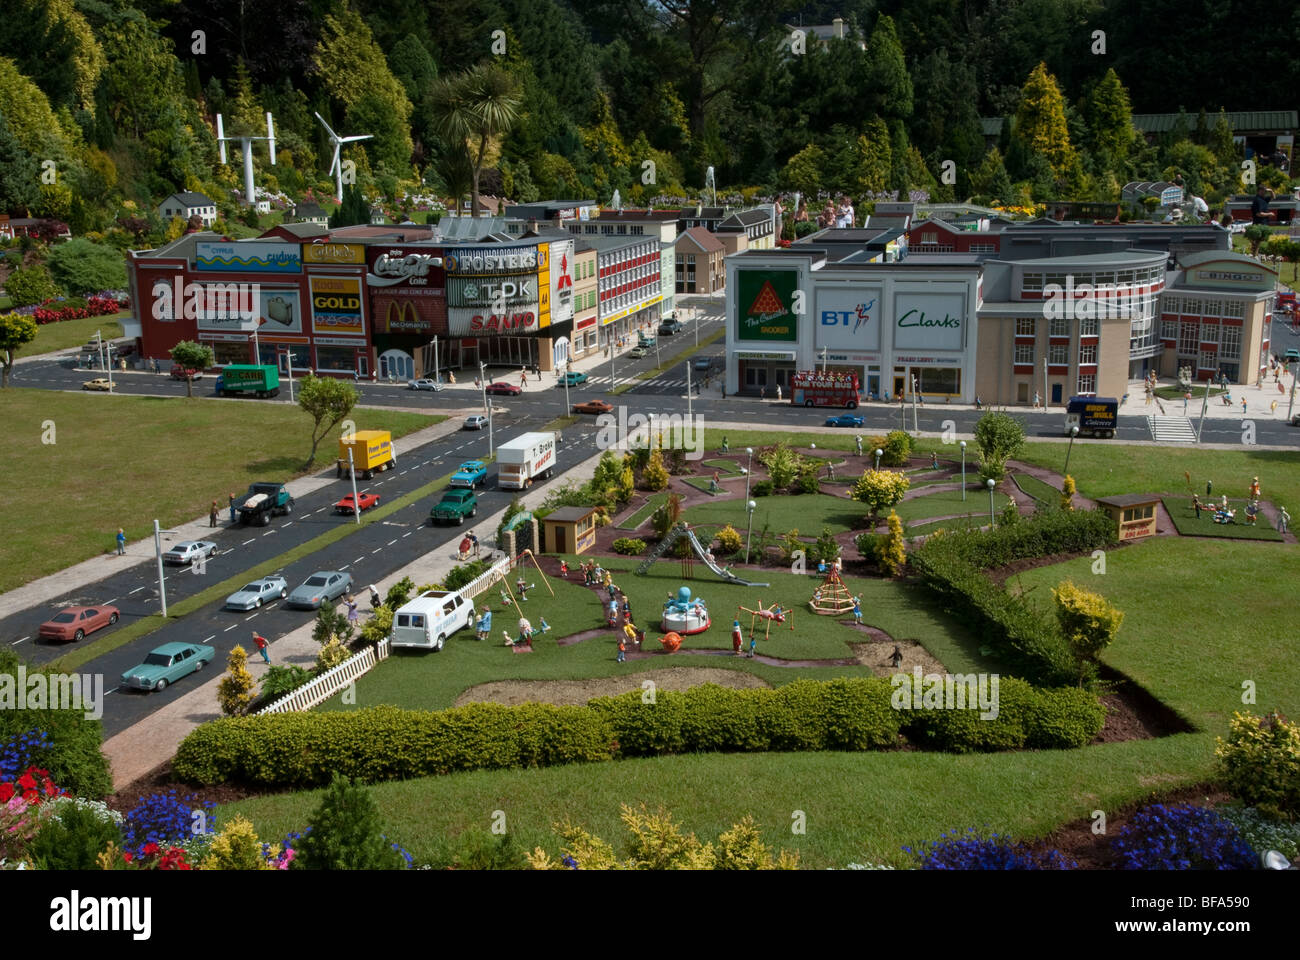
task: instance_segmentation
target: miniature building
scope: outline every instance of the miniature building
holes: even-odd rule
[[[1156,508],[1160,501],[1158,496],[1147,494],[1134,494],[1096,499],[1098,503],[1108,512],[1117,525],[1119,540],[1124,541],[1150,536],[1156,534]]]
[[[552,553],[570,553],[579,554],[592,547],[595,541],[595,521],[596,509],[587,507],[565,507],[556,510],[542,519],[543,541],[546,546],[546,551]]]

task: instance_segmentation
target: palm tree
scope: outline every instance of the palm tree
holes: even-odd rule
[[[435,127],[454,149],[463,149],[468,157],[471,174],[471,216],[479,217],[479,181],[486,158],[501,137],[508,133],[518,119],[521,100],[519,82],[507,70],[492,64],[481,64],[466,72],[436,80],[431,91]]]

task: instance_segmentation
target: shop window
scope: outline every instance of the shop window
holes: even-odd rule
[[[767,371],[765,367],[747,366],[745,380],[746,386],[751,387],[763,387],[767,385]]]
[[[350,373],[356,371],[357,367],[356,361],[357,355],[355,348],[335,346],[316,346],[316,370],[323,371],[345,372]]]

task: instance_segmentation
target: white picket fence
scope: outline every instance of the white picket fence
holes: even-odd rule
[[[366,673],[380,661],[387,658],[390,652],[390,640],[385,638],[374,647],[369,647],[301,687],[297,688],[258,712],[258,715],[277,713],[306,711],[328,699]]]
[[[472,599],[488,589],[502,578],[512,568],[512,559],[507,556],[499,560],[486,571],[460,589],[461,595],[467,599]]]

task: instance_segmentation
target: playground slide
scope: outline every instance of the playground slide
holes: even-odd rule
[[[702,561],[717,575],[725,580],[742,586],[761,587],[769,587],[770,583],[751,582],[740,578],[718,566],[715,562],[709,559],[705,550],[699,542],[693,530],[687,528],[685,534],[697,556]]]

